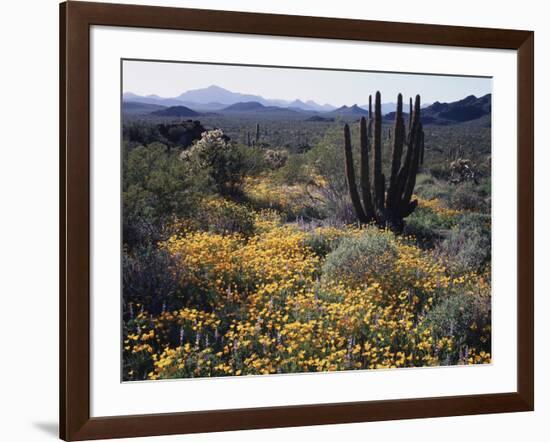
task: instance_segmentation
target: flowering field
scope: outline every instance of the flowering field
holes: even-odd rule
[[[157,314],[152,314],[139,302],[129,305],[124,330],[124,376],[126,380],[263,374],[489,363],[490,359],[489,273],[459,272],[445,266],[443,259],[430,250],[421,250],[412,237],[400,236],[372,227],[312,227],[298,223],[283,223],[279,213],[273,210],[254,212],[252,234],[218,233],[184,227],[159,244],[171,263],[164,271],[170,272],[179,287],[172,304],[177,305],[177,297],[182,296],[179,308],[171,308],[166,302]],[[456,217],[459,212],[440,207],[437,200],[421,201],[421,207],[437,216]],[[440,306],[453,306],[453,298],[461,300],[456,318],[449,318]],[[208,201],[208,207],[238,208],[235,203],[220,199]],[[346,254],[346,247],[354,244],[365,246]]]
[[[127,122],[123,150],[123,323],[122,356],[124,381],[210,377],[480,364],[491,363],[491,247],[490,128],[485,125],[421,126],[419,97],[405,138],[403,114],[397,114],[393,129],[377,112],[374,138],[367,138],[373,120],[347,125],[342,121],[315,123],[316,137],[309,137],[307,124],[270,122],[271,139],[279,139],[287,126],[302,139],[316,139],[314,146],[262,143],[260,126],[256,123],[256,140],[243,143],[232,140],[220,129],[204,130],[198,121],[178,124]],[[235,118],[233,132],[249,123]],[[369,154],[375,159],[374,167],[364,167]]]
[[[466,274],[455,277],[431,255],[404,240],[389,239],[395,246],[395,255],[373,258],[384,262],[383,267],[363,278],[325,278],[322,271],[324,260],[307,244],[312,240],[330,243],[372,235],[391,236],[387,233],[350,228],[346,229],[318,228],[309,232],[263,220],[259,214],[257,234],[248,238],[236,234],[226,235],[190,231],[171,237],[162,245],[175,260],[175,265],[184,270],[179,276],[189,291],[204,296],[204,309],[185,307],[173,311],[166,309],[154,317],[136,304],[134,317],[127,322],[124,345],[128,379],[159,379],[187,377],[241,375],[443,365],[452,363],[469,364],[489,362],[490,325],[481,317],[467,325],[479,338],[479,346],[463,346],[451,335],[437,335],[425,320],[431,310],[444,299],[460,293],[482,302],[491,294],[487,275]]]

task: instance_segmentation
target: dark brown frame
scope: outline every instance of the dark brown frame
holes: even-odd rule
[[[534,32],[525,31],[293,16],[69,1],[60,5],[60,437],[65,440],[78,440],[312,425],[534,410],[534,288],[533,284],[534,202],[533,156],[534,138]],[[518,343],[517,392],[461,396],[262,408],[90,418],[90,341],[89,268],[90,264],[89,153],[89,30],[91,25],[155,28],[317,38],[507,49],[516,50],[518,55],[518,204],[517,208],[518,236]]]

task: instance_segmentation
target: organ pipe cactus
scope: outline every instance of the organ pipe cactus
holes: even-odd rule
[[[375,223],[382,227],[388,227],[400,234],[404,227],[404,219],[414,211],[418,202],[412,198],[419,167],[424,158],[424,134],[420,116],[420,95],[416,96],[414,106],[411,98],[408,128],[406,128],[403,113],[403,99],[400,93],[398,97],[393,132],[393,143],[388,187],[386,191],[386,177],[383,172],[382,159],[382,121],[380,92],[376,92],[374,108],[374,119],[372,109],[372,97],[369,97],[369,107],[368,120],[362,117],[360,121],[360,180],[361,198],[357,189],[349,124],[344,126],[345,171],[351,200],[358,219],[361,223]],[[372,151],[372,170],[370,166],[370,155]]]

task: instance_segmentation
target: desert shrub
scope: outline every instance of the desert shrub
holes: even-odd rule
[[[123,140],[131,148],[141,145],[148,145],[157,142],[168,144],[168,140],[163,136],[159,130],[159,128],[157,124],[141,121],[132,121],[130,122],[125,122],[123,126]]]
[[[309,178],[307,171],[307,157],[303,154],[292,154],[287,156],[282,167],[278,168],[275,175],[278,181],[284,184],[295,185],[293,184],[307,182]]]
[[[316,255],[320,257],[324,257],[328,254],[336,249],[342,241],[342,237],[329,234],[325,233],[322,229],[318,229],[311,232],[305,237],[304,241],[304,245],[313,251]]]
[[[122,262],[122,277],[124,316],[132,318],[137,313],[135,309],[142,308],[152,313],[160,313],[164,307],[177,307],[172,304],[172,299],[179,286],[177,270],[174,266],[173,258],[164,250],[160,250],[151,244],[136,246],[131,250],[123,249]]]
[[[451,291],[438,302],[428,313],[423,324],[430,328],[433,337],[437,340],[451,336],[454,340],[455,351],[449,353],[447,361],[441,361],[447,365],[459,363],[461,359],[467,359],[468,349],[476,347],[478,351],[491,352],[491,335],[490,331],[491,319],[491,313],[490,296],[486,293],[478,293],[459,291]]]
[[[416,183],[417,189],[419,186],[434,185],[435,181],[433,177],[428,173],[418,173],[416,179]]]
[[[472,182],[466,182],[456,186],[449,196],[449,206],[458,210],[464,210],[482,212],[486,212],[490,210],[490,204],[488,201],[488,196],[485,195],[484,188],[476,185]]]
[[[412,236],[423,249],[433,248],[437,241],[441,236],[436,223],[433,222],[434,217],[416,216],[411,215],[406,220],[404,230],[403,232],[405,236]]]
[[[373,227],[368,227],[360,238],[344,238],[336,249],[328,254],[322,269],[323,277],[334,281],[343,281],[353,283],[362,283],[373,277],[383,276],[391,272],[397,256],[397,248],[391,233],[383,232]]]
[[[193,213],[201,196],[209,192],[205,174],[191,168],[189,164],[180,161],[176,153],[168,151],[165,145],[158,143],[154,143],[146,146],[140,146],[124,151],[123,172],[123,240],[125,244],[132,246],[138,243],[158,241],[164,225],[174,217],[185,217]]]
[[[445,180],[445,181],[449,179],[449,172],[447,164],[443,162],[432,164],[431,164],[429,168],[429,171],[431,175],[437,179],[441,180]]]
[[[133,217],[123,218],[123,244],[130,249],[140,244],[154,244],[165,238],[165,226],[170,224],[168,224],[153,222],[145,216],[135,216]]]
[[[242,164],[241,167],[243,176],[258,176],[263,172],[270,169],[270,165],[266,159],[264,149],[256,146],[249,146],[242,144],[236,146],[240,156]]]
[[[457,225],[451,229],[448,235],[436,248],[436,254],[445,261],[450,270],[460,273],[471,271],[482,271],[485,266],[490,263],[491,255],[490,217],[487,215],[475,214],[464,214],[459,220]]]
[[[277,150],[269,149],[264,151],[264,160],[267,165],[271,170],[275,170],[284,167],[289,157],[288,153],[285,149]]]
[[[491,230],[491,216],[487,214],[475,213],[463,213],[458,219],[457,224],[461,229],[470,230],[477,230],[481,232],[488,240],[490,240]]]
[[[157,126],[160,133],[167,141],[168,147],[174,147],[178,146],[184,148],[191,146],[194,141],[200,139],[202,133],[206,130],[199,121],[188,120],[179,122],[164,124],[160,124]]]
[[[328,130],[322,140],[312,149],[307,154],[309,168],[319,179],[315,181],[315,192],[320,196],[320,200],[327,217],[335,221],[340,221],[346,223],[354,222],[356,218],[349,196],[344,167],[343,139],[341,133],[342,128],[338,124]],[[354,142],[354,146],[359,145]]]
[[[417,183],[415,189],[415,193],[419,196],[427,200],[437,199],[447,201],[449,194],[451,190],[449,185],[447,183],[440,181],[436,181],[432,178],[419,181],[417,178]]]
[[[186,162],[196,163],[201,168],[207,172],[217,191],[222,195],[228,195],[233,196],[241,194],[241,188],[247,164],[241,148],[234,143],[231,143],[220,129],[203,132],[200,140],[196,141],[190,149],[182,152],[181,157]]]
[[[215,233],[241,233],[246,235],[250,235],[254,229],[255,214],[247,206],[223,199],[218,198],[216,199],[209,199],[201,203],[200,207],[195,216],[195,220],[198,228]]]
[[[451,212],[443,208],[438,207],[432,203],[436,200],[422,201],[417,208],[405,220],[405,224],[404,233],[415,237],[420,245],[425,248],[430,248],[434,246],[437,239],[441,238],[442,232],[451,228],[456,222],[456,216]]]
[[[490,197],[491,195],[491,181],[490,176],[487,178],[483,178],[480,180],[479,187],[478,186],[480,193],[486,197]]]
[[[323,206],[323,212],[328,221],[336,222],[340,222],[345,224],[349,224],[357,222],[357,216],[350,199],[348,195],[337,196],[339,194],[332,189],[327,187],[319,188],[319,192],[323,195],[325,202]]]
[[[347,193],[347,188],[346,177],[344,169],[344,161],[343,144],[340,126],[328,130],[323,139],[312,149],[306,154],[309,163],[313,169],[319,175],[331,186],[340,191],[344,194]]]

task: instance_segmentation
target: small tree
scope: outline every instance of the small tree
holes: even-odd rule
[[[193,172],[189,165],[180,161],[175,153],[169,151],[166,145],[159,143],[152,143],[146,146],[139,146],[129,150],[126,142],[124,146],[123,177],[123,239],[125,244],[131,247],[141,243],[157,242],[160,238],[163,227],[173,217],[187,217],[196,210],[196,206],[205,190],[208,179],[203,171]]]
[[[206,169],[218,192],[223,195],[232,196],[237,195],[241,193],[241,187],[244,174],[244,159],[241,151],[236,144],[230,142],[228,138],[221,129],[210,130],[203,132],[201,138],[189,150],[182,152],[181,159],[195,160],[200,167]]]

